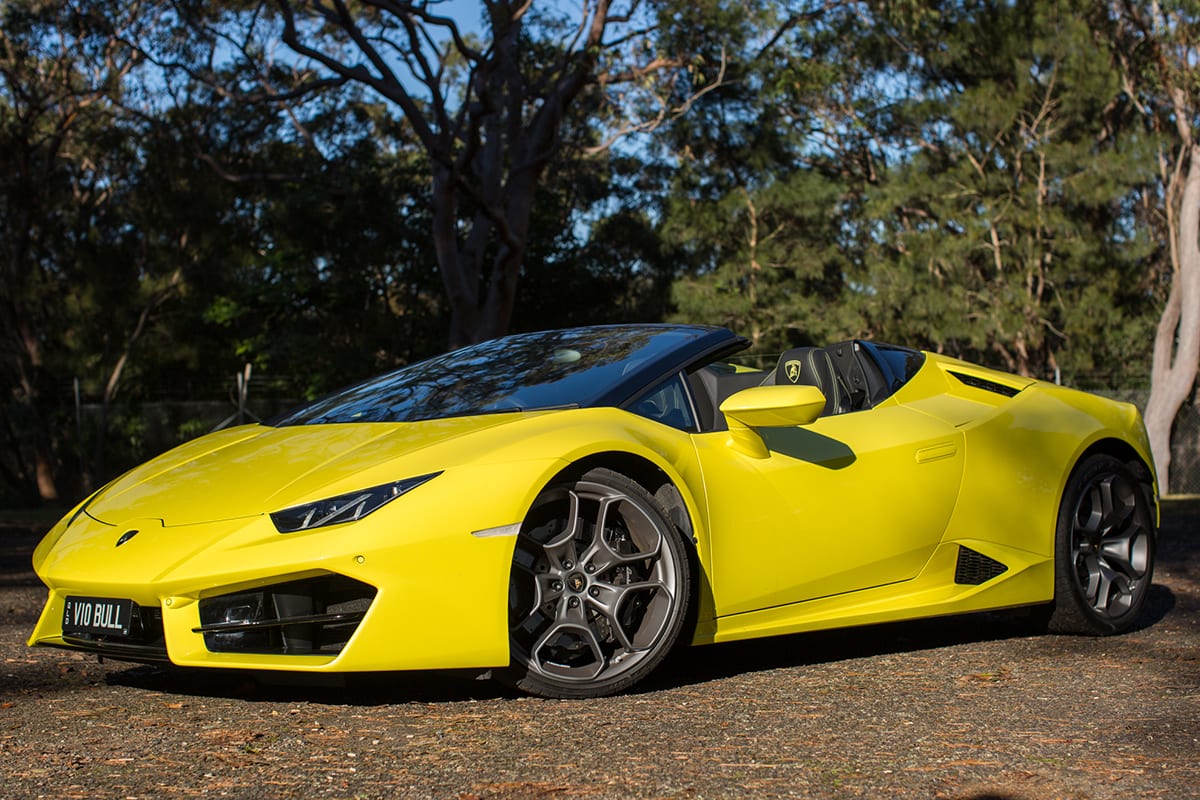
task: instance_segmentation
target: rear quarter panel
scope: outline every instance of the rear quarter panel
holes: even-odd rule
[[[1048,558],[1053,555],[1056,523],[1060,500],[1072,470],[1088,450],[1108,440],[1120,441],[1133,450],[1152,473],[1152,461],[1141,418],[1136,407],[1057,385],[993,373],[1022,390],[1012,399],[963,384],[945,371],[959,368],[960,362],[932,357],[932,365],[942,372],[946,392],[912,400],[910,406],[955,423],[964,432],[966,460],[959,502],[946,531],[946,540],[975,539],[997,542]]]

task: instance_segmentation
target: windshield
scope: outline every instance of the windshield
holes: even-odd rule
[[[595,405],[623,386],[638,387],[661,376],[661,361],[682,346],[710,335],[714,329],[665,325],[661,326],[603,326],[515,335],[478,344],[396,370],[337,393],[274,420],[274,425],[362,422],[401,422],[498,412]]]

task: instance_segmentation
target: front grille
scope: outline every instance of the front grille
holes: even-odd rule
[[[168,660],[164,638],[162,612],[160,607],[144,607],[134,604],[129,634],[125,636],[113,636],[100,634],[78,633],[63,637],[64,643],[74,648],[82,649],[116,659],[140,662],[162,662]]]
[[[1007,571],[1006,565],[983,554],[960,545],[958,555],[955,578],[955,583],[967,585],[979,585]]]
[[[327,575],[220,595],[199,601],[201,626],[193,631],[204,634],[206,648],[212,652],[296,655],[333,655],[339,653],[357,628],[377,593],[373,586],[339,575]]]

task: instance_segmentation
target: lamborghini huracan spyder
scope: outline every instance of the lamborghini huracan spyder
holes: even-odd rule
[[[1051,631],[1096,634],[1117,633],[1133,625],[1151,583],[1158,511],[1155,475],[1142,420],[1133,406],[928,353],[866,341],[794,349],[765,371],[733,365],[747,341],[722,328],[671,325],[590,327],[511,336],[451,352],[360,383],[270,421],[211,433],[139,466],[89,497],[53,528],[34,552],[34,566],[50,593],[30,642],[93,652],[112,658],[182,665],[314,672],[478,668],[533,694],[561,697],[597,696],[622,691],[647,676],[673,647],[990,609],[1034,606]]]

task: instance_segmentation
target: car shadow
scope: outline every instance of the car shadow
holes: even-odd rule
[[[1152,584],[1147,594],[1146,600],[1137,620],[1130,630],[1136,631],[1151,627],[1162,621],[1171,611],[1175,609],[1177,604],[1175,594],[1167,587],[1160,584]]]
[[[214,697],[254,702],[300,702],[363,707],[417,703],[473,701],[521,696],[488,678],[488,673],[477,670],[463,670],[326,674],[270,672],[204,668],[184,668],[162,665],[140,665],[107,675],[106,684],[183,696]]]
[[[964,644],[1025,638],[1039,634],[1039,614],[1016,610],[924,619],[676,649],[654,673],[628,693],[642,695],[725,679],[745,674],[956,646]],[[347,706],[373,706],[521,698],[525,696],[491,679],[488,672],[465,670],[328,674],[264,672],[215,669],[188,669],[158,665],[139,666],[107,674],[107,684],[178,695],[213,697],[264,702],[307,702]],[[1177,604],[1169,587],[1153,584],[1134,631],[1149,627],[1161,621]]]
[[[728,678],[754,672],[830,663],[886,655],[944,648],[965,644],[1044,636],[1048,608],[1036,608],[940,617],[772,637],[682,649],[673,654],[668,663],[638,687],[638,691],[653,691]],[[1162,620],[1177,605],[1173,592],[1165,585],[1153,584],[1148,592],[1146,602],[1132,630],[1148,628]]]

